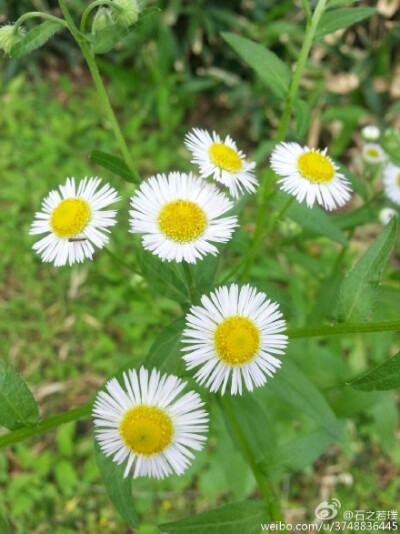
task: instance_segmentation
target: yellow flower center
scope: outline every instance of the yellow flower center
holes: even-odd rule
[[[216,329],[214,336],[214,342],[216,351],[220,359],[225,363],[233,366],[247,363],[252,360],[259,350],[260,346],[260,331],[253,321],[241,316],[233,316],[224,320]]]
[[[91,217],[91,210],[88,202],[85,200],[77,198],[63,200],[54,210],[51,216],[50,224],[55,234],[61,238],[68,238],[76,236],[85,228]]]
[[[141,405],[129,410],[125,415],[120,425],[119,430],[125,444],[133,453],[148,456],[158,454],[164,450],[170,444],[174,431],[173,425],[170,417],[162,410],[156,407]]]
[[[176,200],[168,203],[164,205],[159,214],[158,219],[159,228],[167,237],[176,242],[185,243],[195,240],[203,234],[207,226],[207,218],[205,213],[198,205],[193,202],[185,200]]]
[[[215,143],[209,148],[209,152],[212,162],[221,169],[225,170],[229,172],[237,172],[243,169],[243,163],[241,158],[237,152],[231,148],[222,143]]]
[[[373,148],[370,148],[366,150],[366,154],[371,157],[374,158],[379,158],[380,154],[379,154],[378,150],[377,150]]]
[[[397,178],[397,184],[399,188],[400,186],[400,173],[398,173]]]
[[[328,157],[316,151],[310,151],[302,154],[297,160],[299,171],[303,177],[315,183],[328,183],[335,177],[335,169]]]

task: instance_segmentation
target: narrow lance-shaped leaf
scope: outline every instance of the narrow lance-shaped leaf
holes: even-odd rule
[[[134,503],[132,493],[132,480],[131,475],[124,479],[123,476],[125,467],[114,462],[101,451],[96,441],[95,443],[96,459],[102,479],[110,499],[126,522],[129,526],[137,528],[139,525],[139,520],[134,507]]]
[[[155,338],[153,343],[143,363],[148,368],[156,368],[162,372],[177,374],[179,367],[183,367],[181,352],[181,338],[185,323],[184,317],[181,317],[164,327]]]
[[[132,172],[123,160],[118,157],[104,152],[98,151],[92,151],[90,155],[90,160],[108,170],[114,174],[121,177],[128,182],[138,184],[140,180],[138,176]]]
[[[61,24],[55,21],[47,21],[40,24],[25,34],[19,42],[12,47],[10,54],[11,58],[17,58],[22,57],[41,47],[59,30],[63,27]]]
[[[315,36],[315,41],[342,28],[346,28],[371,16],[375,13],[375,9],[370,7],[357,7],[351,8],[347,7],[347,8],[336,9],[323,14],[320,20]]]
[[[392,250],[397,236],[397,223],[394,217],[391,222],[386,226],[365,253],[354,266],[345,278],[341,286],[338,305],[338,320],[341,322],[356,322],[365,320],[371,308],[379,284],[381,280]]]
[[[309,130],[311,118],[311,111],[310,107],[306,101],[300,100],[296,100],[294,104],[294,108],[296,120],[296,139],[301,140],[305,137]]]
[[[282,98],[286,96],[289,86],[291,78],[290,70],[287,65],[278,58],[274,53],[270,51],[264,46],[241,36],[227,32],[223,32],[222,36],[225,40],[242,58],[248,65],[252,67],[266,85],[277,97]]]
[[[355,389],[365,391],[379,391],[400,388],[400,351],[397,354],[385,362],[366,374],[348,383],[348,384]]]
[[[163,524],[159,527],[162,532],[173,534],[236,534],[240,533],[253,534],[258,534],[260,531],[260,524],[269,522],[270,518],[266,510],[265,503],[258,501],[244,501],[238,503],[225,505],[213,510],[207,512],[189,516],[178,521]]]
[[[28,387],[19,374],[15,372],[13,368],[0,359],[0,425],[12,430],[37,423],[39,415],[36,403]]]

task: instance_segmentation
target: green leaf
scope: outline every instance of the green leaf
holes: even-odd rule
[[[308,132],[310,127],[311,115],[311,111],[310,107],[306,101],[300,100],[296,100],[294,104],[294,109],[296,120],[296,139],[302,140]]]
[[[104,484],[110,499],[113,503],[118,511],[129,526],[136,528],[139,526],[139,520],[134,508],[134,502],[132,494],[132,477],[128,475],[125,479],[123,477],[125,466],[113,462],[110,457],[106,457],[104,453],[100,449],[97,442],[95,441],[96,460]]]
[[[11,531],[8,523],[4,516],[0,513],[0,532],[3,534],[11,534]]]
[[[319,426],[323,428],[336,439],[341,439],[342,426],[326,400],[321,393],[313,384],[295,363],[286,356],[283,361],[282,366],[277,372],[274,378],[268,381],[267,388],[279,396],[285,401],[291,404],[297,410],[301,410],[314,420]]]
[[[255,70],[265,84],[277,97],[282,98],[286,96],[289,86],[291,78],[290,70],[286,64],[280,60],[277,56],[262,45],[235,34],[223,31],[222,36],[227,43],[238,53],[247,64]]]
[[[283,474],[293,472],[299,471],[311,464],[321,456],[328,448],[334,440],[334,437],[324,429],[320,428],[301,435],[292,440],[278,445],[263,461],[259,463],[260,470],[270,477],[277,478]],[[344,422],[341,422],[341,428],[344,429]]]
[[[393,128],[388,128],[384,133],[380,141],[382,147],[395,165],[400,166],[400,133],[397,129]]]
[[[271,429],[272,429],[267,412],[255,398],[251,395],[246,394],[240,397],[227,397],[224,403],[229,404],[229,410],[231,410],[240,428],[246,436],[252,436],[249,440],[249,445],[256,462],[261,461],[268,452],[274,448],[275,439]],[[225,410],[222,411],[225,418],[228,429],[232,430],[229,418],[226,415]],[[236,441],[236,435],[232,432],[233,441]],[[237,443],[237,448],[240,449],[240,443]]]
[[[45,21],[26,33],[23,37],[16,45],[12,47],[10,54],[11,58],[20,58],[43,46],[54,34],[63,27],[61,24],[55,21]]]
[[[176,374],[179,368],[183,366],[181,350],[181,340],[182,334],[185,324],[185,317],[180,317],[162,329],[156,337],[143,363],[146,367],[150,368],[155,367],[162,372],[167,372]]]
[[[340,292],[338,306],[338,320],[341,322],[356,322],[365,320],[371,308],[379,284],[383,275],[397,236],[397,225],[396,218],[393,218],[389,224],[384,228],[377,238],[353,267],[343,281]]]
[[[379,391],[400,388],[400,351],[396,355],[366,374],[348,383],[354,389],[365,391]]]
[[[237,503],[225,505],[219,508],[207,512],[189,516],[181,520],[160,525],[160,530],[167,533],[176,534],[236,534],[240,533],[253,534],[258,534],[260,531],[260,523],[268,523],[269,519],[264,503],[259,501],[245,501]]]
[[[91,161],[99,165],[113,173],[121,177],[127,181],[131,183],[138,184],[140,181],[139,177],[129,169],[129,168],[123,160],[117,157],[107,153],[99,151],[92,151],[90,155]]]
[[[37,423],[39,417],[37,405],[31,393],[26,384],[20,376],[14,369],[2,360],[0,360],[0,425],[12,430]]]
[[[171,266],[165,262],[163,262],[157,257],[142,247],[137,250],[137,260],[142,276],[147,280],[149,287],[157,293],[181,303],[188,301],[188,295],[186,286],[179,278]]]
[[[220,261],[221,255],[220,253],[215,256],[209,255],[204,259],[200,262],[198,262],[194,265],[191,265],[191,272],[196,290],[200,295],[202,295],[207,292],[213,287],[215,278],[217,273]]]
[[[371,16],[376,12],[375,8],[365,7],[355,7],[353,8],[344,8],[338,9],[324,13],[321,18],[315,36],[315,40],[321,39],[321,38],[342,28],[346,28]]]
[[[332,216],[328,215],[317,206],[309,209],[305,204],[301,204],[294,202],[287,211],[287,216],[302,226],[308,231],[315,235],[320,235],[325,236],[334,241],[346,246],[348,245],[348,241],[342,232],[336,227],[335,222]],[[282,193],[277,193],[274,197],[274,204],[277,210],[282,209],[287,200],[288,196]]]

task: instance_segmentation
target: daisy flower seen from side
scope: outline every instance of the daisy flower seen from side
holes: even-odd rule
[[[228,135],[223,142],[219,135],[215,132],[210,133],[205,130],[195,128],[185,136],[185,145],[192,154],[192,163],[197,164],[199,167],[201,177],[206,178],[212,176],[216,181],[221,183],[228,188],[230,193],[234,198],[238,198],[244,191],[251,193],[255,192],[258,183],[254,175],[255,163],[246,161],[246,157],[237,147],[235,142]]]
[[[373,125],[367,125],[361,130],[361,134],[364,140],[368,142],[373,142],[378,140],[381,134],[380,130],[377,126]]]
[[[287,336],[283,333],[286,325],[277,303],[270,302],[266,295],[247,285],[240,289],[236,284],[220,287],[208,296],[201,297],[201,306],[192,306],[186,318],[186,327],[183,333],[184,353],[183,358],[189,370],[200,366],[195,375],[195,379],[213,392],[220,391],[224,395],[229,379],[231,382],[231,394],[242,394],[242,380],[247,391],[253,391],[254,387],[262,387],[281,365],[281,361],[275,355],[282,355],[287,344]]]
[[[389,163],[385,168],[383,174],[383,184],[385,193],[387,197],[395,203],[400,205],[400,167],[393,164],[394,163]]]
[[[370,164],[380,164],[386,161],[386,155],[384,151],[379,144],[375,143],[368,143],[363,146],[362,151],[362,157],[364,161]]]
[[[350,199],[351,191],[348,181],[335,164],[326,154],[327,149],[321,151],[307,147],[302,147],[296,142],[283,142],[276,146],[271,155],[271,166],[275,173],[282,177],[278,182],[282,190],[292,195],[300,202],[306,200],[307,205],[310,209],[316,202],[328,210],[332,210],[343,205]]]
[[[145,476],[156,478],[163,478],[173,473],[180,475],[187,469],[194,457],[192,450],[198,451],[203,448],[208,428],[208,413],[202,408],[204,404],[198,394],[192,391],[181,395],[186,383],[174,375],[161,374],[155,368],[150,372],[143,367],[138,372],[134,369],[123,374],[124,388],[115,377],[106,383],[105,391],[98,392],[93,409],[96,438],[102,451],[116,463],[121,464],[126,461],[124,479],[132,469],[133,478]]]
[[[193,263],[207,254],[217,255],[218,250],[211,242],[222,243],[229,241],[237,224],[237,216],[224,216],[233,206],[231,201],[213,185],[193,176],[177,172],[172,172],[167,176],[163,174],[159,174],[142,183],[140,187],[131,199],[131,207],[130,216],[131,232],[143,234],[142,241],[144,247],[155,255],[159,256],[162,260]]]
[[[42,211],[35,214],[35,219],[31,226],[30,235],[48,234],[33,245],[33,249],[41,255],[42,261],[47,262],[54,262],[54,266],[62,266],[68,263],[83,262],[86,257],[92,259],[94,251],[94,246],[101,248],[108,242],[109,227],[116,224],[116,211],[104,210],[102,209],[120,200],[117,191],[107,184],[98,189],[101,182],[101,178],[83,178],[76,187],[74,178],[67,178],[65,185],[59,187],[59,191],[52,190],[42,203]]]

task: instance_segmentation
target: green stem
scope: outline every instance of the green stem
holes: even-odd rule
[[[283,217],[294,201],[294,197],[289,197],[287,201],[281,209],[270,221],[264,232],[263,229],[263,225],[259,225],[254,237],[250,250],[248,254],[244,259],[244,266],[242,274],[242,279],[247,277],[249,273],[254,260],[255,255],[260,243],[270,235],[278,222]]]
[[[88,417],[91,413],[92,403],[87,403],[77,408],[49,418],[45,419],[36,425],[22,428],[11,432],[5,435],[0,437],[0,449],[5,447],[23,440],[29,437],[40,434],[69,422]]]
[[[189,264],[185,261],[182,262],[183,269],[187,283],[189,296],[191,302],[193,303],[195,295],[196,292],[192,274],[190,268]]]
[[[125,268],[135,275],[142,275],[136,271],[128,264],[119,258],[112,252],[106,247],[103,247],[103,249],[104,253],[108,255],[116,264]]]
[[[328,335],[332,335],[362,333],[372,332],[376,333],[388,331],[400,331],[400,320],[394,320],[392,321],[369,322],[359,323],[350,323],[327,325],[294,329],[289,329],[286,333],[290,339],[314,337],[320,337]]]
[[[228,399],[224,397],[219,398],[221,408],[228,418],[231,426],[238,440],[244,456],[253,473],[260,491],[265,501],[272,521],[283,521],[281,511],[277,500],[264,475],[259,470],[251,448],[242,429],[237,420]]]
[[[51,21],[56,22],[65,27],[67,27],[67,23],[63,20],[59,18],[49,14],[40,12],[29,12],[24,14],[18,19],[17,20],[14,25],[14,31],[17,31],[20,26],[21,26],[23,22],[31,18],[40,18]]]
[[[80,32],[84,34],[86,27],[87,19],[93,9],[99,6],[106,6],[113,7],[120,10],[120,6],[119,6],[110,0],[97,0],[91,4],[87,7],[83,13],[80,26]]]
[[[299,87],[302,73],[304,69],[312,44],[318,24],[326,6],[327,0],[319,0],[316,6],[315,10],[307,27],[305,37],[299,54],[299,58],[293,75],[283,110],[278,130],[275,140],[275,146],[283,141],[286,135],[290,120],[293,106]],[[246,266],[246,273],[248,273],[254,260],[256,251],[259,243],[262,230],[266,217],[265,203],[268,191],[268,185],[273,175],[272,169],[268,169],[267,173],[264,180],[260,185],[259,194],[259,200],[256,228],[252,242],[251,249],[254,249],[249,257]]]
[[[99,95],[102,105],[105,110],[124,158],[126,164],[138,179],[138,174],[129,150],[112,107],[106,90],[101,77],[96,63],[95,58],[87,44],[84,35],[79,31],[72,18],[65,3],[65,0],[59,0],[59,4],[69,28],[72,34],[79,46],[84,56],[92,76],[94,83]]]

